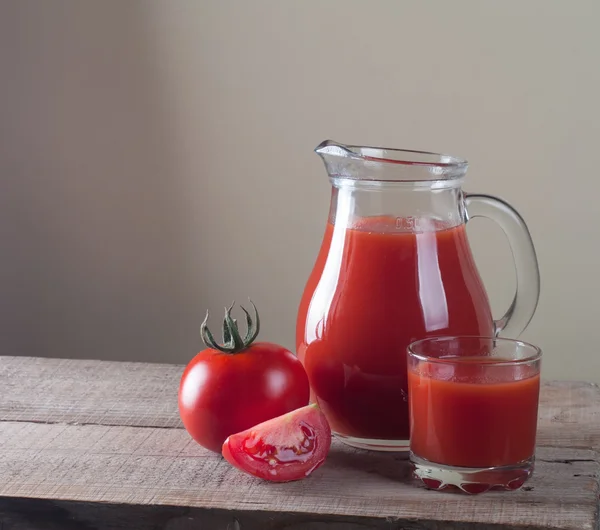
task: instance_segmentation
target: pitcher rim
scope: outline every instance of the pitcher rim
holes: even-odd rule
[[[450,169],[465,169],[468,165],[468,160],[463,158],[452,155],[430,151],[416,150],[365,145],[349,144],[343,144],[330,140],[325,140],[315,148],[315,152],[320,155],[327,154],[334,154],[325,152],[327,148],[338,148],[346,152],[342,155],[334,155],[337,156],[344,156],[371,162],[376,162],[384,164]],[[392,158],[385,156],[375,156],[365,152],[370,150],[399,155],[403,155]],[[431,160],[417,160],[417,155],[424,157],[431,158]]]

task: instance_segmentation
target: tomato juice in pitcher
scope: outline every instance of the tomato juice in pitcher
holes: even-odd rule
[[[298,313],[296,342],[298,355],[305,367],[311,384],[312,400],[318,402],[336,435],[351,445],[375,450],[405,450],[408,445],[409,432],[406,349],[409,343],[430,336],[465,335],[488,336],[506,332],[519,333],[527,325],[536,307],[539,290],[537,262],[529,234],[520,216],[504,202],[489,196],[466,196],[460,187],[468,165],[465,161],[445,155],[342,145],[325,141],[317,150],[324,160],[332,185],[331,207],[320,252],[305,288]],[[493,320],[487,296],[475,264],[466,235],[467,207],[471,215],[484,215],[496,219],[506,232],[514,252],[519,286],[518,294],[506,315],[498,321]]]

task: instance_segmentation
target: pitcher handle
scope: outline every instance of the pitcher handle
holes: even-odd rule
[[[474,217],[485,217],[493,220],[498,223],[507,236],[513,256],[516,272],[517,286],[514,298],[506,313],[498,320],[494,322],[497,336],[511,337],[516,338],[522,333],[532,319],[538,303],[540,290],[540,278],[537,258],[532,239],[526,224],[518,212],[506,202],[496,197],[479,194],[465,194],[465,204],[467,212],[467,220]]]

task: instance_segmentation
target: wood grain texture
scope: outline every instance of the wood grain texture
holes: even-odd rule
[[[541,391],[538,430],[538,445],[547,446],[600,449],[600,388],[594,383],[582,382],[552,381],[543,383]]]
[[[228,516],[237,518],[243,530],[278,515],[281,524],[272,528],[303,528],[293,526],[303,520],[313,523],[364,523],[368,528],[435,528],[435,524],[445,522],[445,528],[455,528],[451,524],[502,524],[508,527],[595,529],[599,491],[595,453],[589,450],[545,448],[539,450],[537,471],[526,490],[515,492],[492,492],[478,497],[427,491],[412,482],[407,460],[402,455],[362,452],[335,442],[326,464],[306,480],[285,484],[270,484],[243,474],[230,466],[220,456],[200,448],[183,430],[93,425],[81,426],[16,422],[0,422],[0,498],[23,498],[114,505],[117,512],[120,505],[154,506],[159,514],[170,513],[164,507],[196,508],[200,522],[203,510],[217,521],[221,514],[210,510],[234,510]],[[17,520],[19,510],[7,500],[2,507],[5,520]],[[30,506],[24,514],[36,512]]]
[[[170,365],[9,357],[0,357],[0,530],[45,529],[89,530],[96,529],[185,530],[189,529],[242,530],[398,529],[417,530],[502,528],[527,529],[598,529],[598,448],[600,441],[600,392],[594,384],[571,382],[545,382],[541,395],[536,473],[525,489],[512,493],[492,492],[477,497],[427,491],[412,482],[407,461],[403,455],[362,452],[335,442],[326,464],[306,480],[287,484],[269,484],[244,475],[227,464],[220,456],[201,449],[181,428],[177,412],[177,389],[183,367]]]
[[[181,375],[184,367],[176,365],[141,363],[54,359],[23,357],[0,357],[0,421],[4,420],[80,424],[123,425],[170,428],[181,427],[177,409],[177,392]]]
[[[184,366],[177,365],[35,358],[29,357],[0,357],[0,420],[57,423],[135,426],[145,427],[182,428],[177,411],[177,391]],[[600,390],[596,384],[585,382],[563,382],[544,382],[541,393],[538,445],[600,449]]]
[[[509,526],[503,524],[446,522],[418,520],[404,521],[392,519],[376,519],[347,516],[330,516],[292,513],[240,512],[233,514],[227,510],[153,506],[142,506],[86,503],[81,502],[20,499],[0,499],[0,519],[5,521],[3,530],[193,530],[483,530],[535,530],[540,527],[527,525]]]

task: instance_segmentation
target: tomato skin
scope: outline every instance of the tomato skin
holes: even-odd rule
[[[306,405],[309,400],[309,385],[307,375],[300,361],[288,350],[275,344],[258,341],[239,353],[230,354],[209,348],[198,353],[187,366],[181,378],[178,397],[180,417],[186,429],[195,441],[209,450],[220,452],[224,441],[230,435],[247,429],[260,423]]]
[[[323,413],[316,404],[311,404],[228,437],[222,448],[222,453],[226,460],[239,469],[254,476],[273,482],[286,482],[305,478],[324,463],[331,445],[331,429]]]

